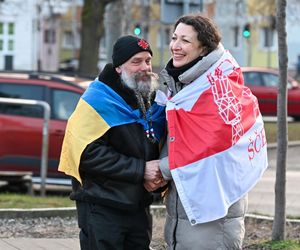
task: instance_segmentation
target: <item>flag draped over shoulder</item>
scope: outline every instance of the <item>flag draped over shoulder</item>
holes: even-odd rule
[[[79,101],[75,110],[69,119],[67,125],[61,153],[59,166],[58,170],[76,178],[81,184],[81,180],[79,172],[79,165],[81,155],[86,146],[106,133],[111,127],[132,123],[138,123],[142,124],[145,130],[149,129],[149,124],[143,117],[138,109],[134,110],[113,90],[105,84],[95,79],[84,93]],[[158,142],[163,131],[163,125],[165,121],[165,108],[154,103],[147,112],[147,116],[151,116],[153,128],[155,132],[156,139]]]
[[[212,221],[224,217],[231,205],[245,195],[259,180],[267,166],[267,145],[262,117],[259,111],[257,99],[244,84],[241,69],[227,50],[222,57],[204,74],[184,88],[167,102],[167,117],[170,140],[169,147],[169,162],[172,176],[185,211],[192,225]]]

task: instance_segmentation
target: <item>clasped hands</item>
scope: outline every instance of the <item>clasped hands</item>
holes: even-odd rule
[[[147,191],[150,192],[155,190],[166,185],[167,183],[164,179],[160,170],[159,165],[159,160],[154,160],[146,162],[144,177],[144,186]]]

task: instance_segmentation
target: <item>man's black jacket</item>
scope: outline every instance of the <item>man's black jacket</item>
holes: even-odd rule
[[[148,140],[141,124],[135,123],[111,127],[104,135],[88,145],[82,154],[79,168],[82,181],[82,186],[74,177],[72,180],[73,191],[70,197],[75,200],[99,204],[133,212],[140,208],[147,206],[152,202],[152,196],[144,189],[143,185],[145,162],[151,160],[158,159],[159,155],[159,147],[158,143],[153,143]],[[128,105],[135,109],[138,108],[137,100],[133,91],[122,84],[119,76],[113,68],[111,64],[107,64],[99,76],[99,80],[109,86],[125,100]]]

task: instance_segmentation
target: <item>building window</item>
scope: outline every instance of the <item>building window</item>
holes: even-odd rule
[[[235,48],[239,47],[239,43],[240,31],[239,26],[234,26],[233,29],[233,47]]]
[[[274,30],[273,30],[268,27],[264,27],[263,29],[262,27],[262,37],[263,41],[262,42],[263,48],[269,48],[274,46]]]
[[[14,23],[8,23],[8,33],[9,35],[13,35],[14,33]]]
[[[56,39],[55,34],[56,36],[55,30],[53,30],[47,29],[46,31],[45,29],[44,38],[45,43],[52,44],[54,44]]]
[[[63,47],[66,48],[73,48],[74,44],[75,40],[74,42],[74,37],[72,33],[72,32],[69,31],[65,31],[63,35]]]
[[[157,37],[157,44],[160,49],[162,43],[163,41],[163,47],[168,47],[170,42],[171,31],[170,27],[164,27],[163,30],[163,34],[162,32],[163,37],[162,38],[164,39],[161,39],[161,32],[162,31],[158,30],[159,34]]]
[[[14,49],[14,38],[15,28],[15,24],[11,22],[9,23],[0,22],[0,51],[13,51]]]
[[[165,41],[164,45],[168,47],[170,42],[170,34],[171,30],[170,32],[170,27],[166,27],[164,30],[165,34],[164,33],[165,37],[164,41]]]
[[[14,49],[14,41],[12,40],[8,40],[8,51],[13,51]]]

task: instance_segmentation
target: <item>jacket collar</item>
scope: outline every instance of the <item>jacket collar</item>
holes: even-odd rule
[[[221,58],[225,51],[223,45],[220,43],[217,49],[213,51],[203,58],[193,66],[181,74],[178,78],[180,82],[184,85],[186,85],[192,82],[199,77],[204,73],[215,63]],[[166,69],[163,69],[160,73],[160,82],[163,87],[163,85],[167,86],[167,90],[170,92],[171,96],[177,93],[177,90],[175,86],[176,84],[174,80],[168,73]]]
[[[186,71],[181,75],[179,77],[180,82],[185,83],[183,84],[188,84],[195,80],[196,79],[204,73],[215,63],[221,58],[224,53],[224,48],[222,44],[219,44],[218,48],[210,53],[201,60],[191,68]]]

